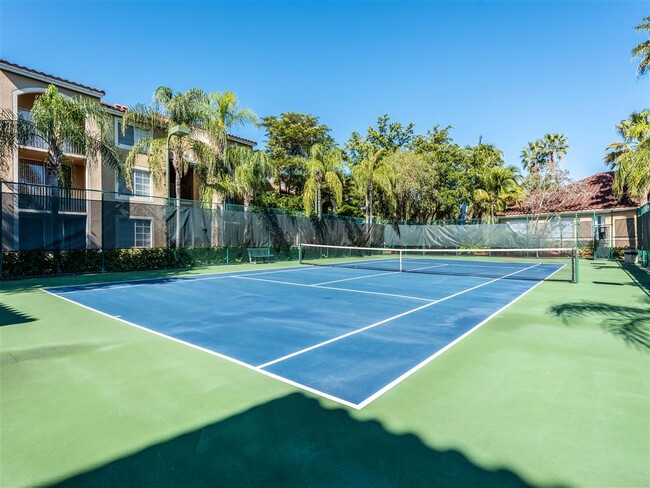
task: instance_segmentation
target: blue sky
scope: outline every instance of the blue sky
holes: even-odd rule
[[[508,164],[518,164],[522,146],[548,132],[563,132],[571,145],[564,165],[575,179],[603,170],[602,158],[607,144],[617,139],[613,126],[634,111],[650,107],[650,77],[637,80],[630,50],[644,38],[632,28],[650,13],[649,0],[569,0],[558,2],[544,0],[382,1],[151,2],[42,2],[0,0],[0,56],[8,60],[105,90],[107,102],[129,105],[149,101],[156,87],[164,84],[180,91],[194,86],[210,91],[235,90],[243,104],[263,116],[289,111],[312,113],[330,127],[338,143],[345,143],[353,129],[362,132],[381,114],[388,113],[396,121],[416,123],[416,131],[423,133],[435,124],[452,125],[454,139],[461,144],[475,144],[480,136],[504,150]],[[255,127],[236,132],[263,144],[265,132]]]

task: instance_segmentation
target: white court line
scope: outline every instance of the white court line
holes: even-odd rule
[[[447,264],[436,264],[438,265],[425,266],[407,270],[399,271],[392,271],[370,275],[334,280],[312,284],[312,286],[319,286],[327,284],[349,281],[369,278],[387,275],[394,274],[398,274],[401,272],[408,272],[417,271],[422,269],[426,269],[439,267],[448,266]],[[376,262],[375,260],[371,262]]]
[[[109,282],[99,282],[88,284],[66,286],[62,285],[47,287],[47,289],[70,288],[82,288],[103,285],[98,288],[82,289],[73,289],[65,291],[57,291],[56,294],[86,292],[90,292],[151,285],[153,281],[164,281],[158,284],[182,283],[199,281],[224,279],[242,274],[256,276],[270,274],[312,270],[317,269],[312,267],[296,265],[290,269],[280,268],[261,272],[257,270],[227,271],[220,273],[212,273],[204,275],[193,275],[198,277],[195,278],[191,275],[184,275],[173,277],[162,277]],[[124,285],[110,286],[114,283],[124,283]]]
[[[234,275],[229,277],[231,278],[256,281],[272,283],[292,286],[341,291],[353,293],[376,295],[400,298],[405,299],[429,302],[433,300],[424,298],[397,294],[393,294],[381,292],[377,292],[326,286],[318,286],[311,284],[307,284],[274,280],[237,275]]]
[[[418,370],[475,330],[523,296],[542,283],[541,281],[515,299],[472,329],[404,374],[360,403],[356,404],[286,378],[225,355],[153,330],[111,315],[52,292],[44,288],[40,290],[44,292],[78,306],[144,331],[173,341],[207,353],[234,363],[300,389],[354,409],[360,410]],[[563,266],[546,277],[549,278],[564,267]]]
[[[509,274],[458,292],[439,299],[402,313],[374,323],[364,327],[338,336],[295,352],[257,366],[260,368],[264,368],[310,351],[351,336],[411,314],[458,296],[490,284],[513,275],[540,265],[538,264],[526,268]]]
[[[364,279],[381,276],[399,273],[399,271],[392,271],[388,272],[380,273],[376,274],[354,277],[328,281],[312,284],[309,286],[318,286],[335,283],[355,280]]]
[[[303,390],[309,392],[351,408],[359,410],[359,408],[356,404],[286,378],[231,357],[197,345],[162,333],[123,319],[118,316],[114,316],[75,301],[71,299],[57,294],[41,287],[41,291],[91,311],[144,331],[170,340],[190,347],[229,361],[244,367]]]
[[[541,279],[539,282],[518,296],[475,326],[418,364],[358,404],[357,406],[359,410],[363,408],[407,378],[425,366],[429,363],[475,331],[486,323],[509,307],[524,296],[529,293],[543,282]],[[548,275],[545,279],[546,280],[565,267],[563,264],[562,266],[552,273]]]

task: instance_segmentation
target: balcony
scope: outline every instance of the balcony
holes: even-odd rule
[[[48,145],[46,141],[39,136],[33,136],[23,144],[20,146],[48,151]],[[78,148],[76,148],[68,142],[63,142],[62,149],[65,154],[84,157],[86,152]],[[31,121],[32,118],[30,110],[18,109],[18,117],[26,121]]]
[[[85,213],[86,209],[87,191],[82,189],[66,188],[59,188],[51,186],[20,183],[16,183],[17,187],[18,206],[20,210],[27,210],[51,212],[58,195],[58,208],[59,212]]]

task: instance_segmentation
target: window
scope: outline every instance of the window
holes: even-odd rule
[[[124,134],[122,131],[122,124],[120,120],[117,120],[116,123],[117,142],[118,146],[127,147],[129,148],[133,146],[137,143],[142,139],[151,137],[151,132],[148,130],[135,127],[131,126],[127,126]]]
[[[117,190],[120,195],[143,197],[151,197],[151,179],[149,171],[142,169],[134,169],[132,174],[133,178],[133,192],[129,189],[123,177],[119,178],[117,182]]]
[[[140,219],[134,218],[130,219],[126,218],[120,218],[118,224],[118,248],[148,248],[152,247],[151,225],[151,221],[147,219]]]
[[[19,162],[19,173],[18,175],[19,183],[23,183],[41,185],[47,185],[54,186],[58,185],[58,179],[55,173],[51,169],[47,168],[43,161],[20,159]]]

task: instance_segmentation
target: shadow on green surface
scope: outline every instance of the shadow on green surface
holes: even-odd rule
[[[19,349],[12,349],[11,351],[0,353],[0,363],[4,366],[20,363],[28,361],[57,359],[90,352],[106,347],[106,344],[85,342],[80,343],[64,344],[57,344]]]
[[[0,327],[21,324],[31,322],[35,320],[33,317],[4,304],[0,303]]]
[[[630,263],[619,262],[619,266],[623,269],[628,276],[644,293],[650,297],[650,273],[649,273],[638,266]]]
[[[194,431],[152,446],[93,470],[62,481],[56,486],[67,487],[133,487],[224,486],[261,486],[265,487],[288,486],[437,486],[508,487],[531,486],[516,474],[505,469],[489,470],[479,467],[458,451],[432,449],[413,434],[398,435],[387,431],[378,421],[361,421],[354,419],[345,409],[325,409],[317,401],[296,392]]]
[[[619,305],[613,305],[600,302],[585,301],[555,305],[549,308],[549,312],[560,318],[566,325],[579,325],[588,317],[597,319],[604,330],[622,339],[627,343],[642,350],[650,350],[650,298],[642,300],[642,306],[638,307]]]

